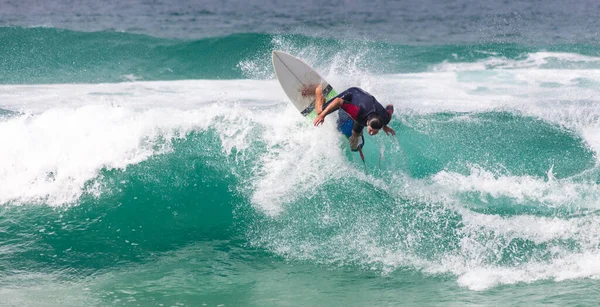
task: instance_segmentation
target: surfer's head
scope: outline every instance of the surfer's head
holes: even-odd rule
[[[380,116],[376,114],[374,114],[370,115],[367,119],[367,123],[368,131],[369,135],[376,135],[382,127],[388,124],[391,119],[394,109],[393,105],[389,104],[385,108],[387,115],[385,119]]]
[[[383,119],[379,116],[375,114],[372,115],[367,118],[367,126],[368,134],[371,135],[376,135],[379,131],[384,125],[383,123]]]

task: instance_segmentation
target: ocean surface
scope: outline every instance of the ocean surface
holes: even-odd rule
[[[178,1],[4,0],[0,2],[0,306],[532,306],[597,305],[600,296],[600,1],[277,1]],[[396,110],[391,125],[397,136],[366,136],[366,168],[336,131],[333,118],[316,129],[292,107],[273,74],[271,51],[282,50],[302,58],[318,70],[337,90],[359,85],[385,103],[393,103]]]

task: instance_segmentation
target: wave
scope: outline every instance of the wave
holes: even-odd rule
[[[529,60],[501,59],[507,55],[490,54],[483,61],[499,60],[494,68],[481,67],[478,61],[456,63],[453,68],[408,73],[370,74],[359,57],[343,57],[344,52],[335,53],[331,62],[320,61],[324,55],[308,47],[300,48],[281,37],[269,36],[270,42],[299,52],[337,87],[358,85],[375,94],[380,101],[394,103],[397,111],[391,125],[398,133],[396,138],[381,136],[367,138],[367,169],[335,131],[331,119],[316,130],[290,106],[276,81],[260,75],[271,68],[268,58],[235,59],[249,79],[134,82],[87,84],[2,85],[0,91],[0,226],[6,238],[0,263],[8,272],[31,271],[87,276],[141,262],[209,242],[225,241],[218,249],[239,248],[261,251],[259,257],[274,257],[313,265],[374,271],[384,275],[407,271],[436,276],[455,276],[458,285],[478,291],[503,284],[599,277],[597,268],[585,264],[596,261],[600,140],[597,101],[596,71],[580,67],[546,68]],[[529,58],[559,59],[594,62],[592,55],[533,52]]]
[[[389,138],[379,138],[367,154],[371,169],[365,172],[360,162],[347,159],[350,154],[331,125],[314,130],[287,105],[238,106],[211,104],[191,110],[152,107],[144,109],[105,105],[53,108],[38,114],[14,114],[0,124],[2,143],[12,148],[2,160],[2,205],[4,226],[11,220],[20,221],[8,227],[13,237],[7,247],[11,252],[11,269],[74,270],[91,275],[94,270],[136,261],[198,241],[243,238],[251,245],[292,261],[376,270],[386,274],[402,268],[413,268],[429,274],[455,274],[459,283],[474,290],[485,289],[498,284],[596,276],[595,270],[585,273],[573,263],[595,259],[598,188],[595,175],[579,177],[587,173],[598,173],[594,154],[576,134],[538,119],[504,112],[444,113],[403,115],[392,125],[399,133],[401,147]],[[374,165],[383,146],[385,157],[379,169]],[[509,138],[511,146],[496,146]],[[33,236],[20,237],[34,229]]]

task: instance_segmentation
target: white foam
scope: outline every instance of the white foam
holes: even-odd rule
[[[274,217],[284,210],[284,205],[300,198],[309,198],[316,192],[316,187],[330,179],[348,176],[354,172],[340,148],[341,138],[335,127],[335,116],[328,117],[324,125],[318,128],[311,128],[312,124],[303,117],[299,117],[296,109],[289,107],[283,114],[279,114],[275,126],[270,126],[263,139],[267,146],[268,150],[262,157],[252,183],[254,190],[251,201],[263,212]]]
[[[593,251],[588,251],[581,253],[576,253],[564,258],[555,259],[548,263],[538,262],[531,262],[518,267],[483,266],[465,271],[464,273],[459,275],[458,281],[459,285],[463,286],[475,291],[486,290],[495,286],[502,285],[508,285],[520,283],[532,283],[537,281],[546,280],[562,281],[566,280],[586,278],[591,278],[596,279],[600,278],[600,253]]]
[[[393,246],[375,246],[381,251],[370,259],[384,265],[384,271],[390,271],[403,266],[415,267],[432,274],[455,274],[459,285],[475,291],[486,290],[499,285],[536,282],[542,280],[562,280],[600,277],[600,265],[596,265],[600,257],[596,247],[600,239],[600,217],[592,210],[583,215],[575,217],[539,216],[523,214],[515,216],[505,216],[475,212],[464,205],[458,196],[462,193],[473,192],[485,194],[495,197],[510,197],[516,205],[525,200],[555,206],[598,207],[598,186],[594,183],[574,183],[570,179],[540,178],[525,176],[504,176],[473,166],[469,175],[464,175],[443,171],[429,179],[419,179],[403,178],[404,186],[390,185],[389,189],[396,191],[405,198],[427,203],[438,203],[460,215],[460,225],[453,233],[459,240],[458,248],[446,251],[440,260],[429,260],[411,255],[410,251],[399,250]],[[529,258],[519,259],[520,248],[535,248],[549,259]],[[511,263],[502,264],[505,252],[517,254],[510,256]],[[433,220],[438,219],[433,212],[427,212]],[[514,242],[529,242],[524,245],[513,245]],[[432,234],[415,232],[415,236]],[[373,244],[366,240],[363,244]]]
[[[160,107],[187,110],[193,109],[218,102],[241,103],[249,106],[277,104],[286,100],[286,95],[275,80],[262,81],[254,80],[187,80],[183,81],[167,81],[135,82],[100,84],[60,84],[38,85],[0,85],[0,108],[18,111],[37,113],[54,108],[63,108],[68,107],[75,108],[92,104],[97,105],[120,106],[146,110]]]
[[[502,284],[530,283],[535,281],[552,279],[557,281],[580,278],[600,278],[600,265],[597,265],[600,255],[596,250],[600,230],[598,217],[586,217],[567,220],[552,218],[521,216],[505,218],[494,216],[464,214],[466,227],[462,230],[466,235],[461,241],[461,252],[449,256],[440,264],[432,263],[425,266],[431,273],[450,272],[457,275],[459,284],[473,290],[484,290]],[[508,243],[515,239],[524,240],[530,240],[536,244],[546,244],[544,248],[551,256],[549,260],[538,260],[534,259],[524,260],[521,264],[511,265],[490,264],[487,259],[491,258],[498,260],[503,250],[509,248]],[[580,246],[575,249],[571,249],[563,244],[558,243],[554,240],[571,240]]]
[[[576,183],[569,179],[556,180],[552,174],[551,168],[548,172],[547,178],[528,176],[501,175],[484,169],[476,165],[470,165],[470,175],[465,175],[446,171],[442,171],[433,176],[432,180],[440,192],[444,191],[449,196],[470,192],[475,192],[480,195],[483,202],[487,202],[486,197],[498,198],[503,197],[510,198],[515,204],[523,204],[528,201],[546,205],[552,207],[567,207],[575,204],[579,207],[600,208],[600,187],[593,182]]]
[[[566,66],[565,68],[584,68],[580,64],[584,64],[591,69],[597,69],[600,64],[600,57],[587,56],[579,54],[555,52],[537,52],[533,53],[525,54],[523,58],[519,59],[510,59],[503,57],[491,57],[473,62],[463,62],[451,63],[446,61],[433,67],[433,71],[449,72],[481,70],[502,69],[529,69],[546,68],[552,64]]]

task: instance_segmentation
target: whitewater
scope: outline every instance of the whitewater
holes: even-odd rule
[[[290,261],[337,267],[359,267],[386,276],[398,270],[415,270],[426,276],[451,274],[458,286],[477,291],[510,284],[599,278],[598,209],[600,197],[598,182],[599,118],[598,89],[593,80],[600,80],[598,70],[543,68],[549,62],[597,63],[600,59],[572,54],[536,53],[519,62],[494,57],[474,64],[440,64],[433,72],[385,75],[362,75],[354,80],[343,80],[330,72],[326,77],[338,88],[355,84],[372,92],[382,101],[394,103],[397,113],[391,126],[398,131],[397,140],[380,136],[366,139],[379,151],[367,153],[368,173],[353,158],[330,124],[315,129],[294,111],[275,80],[197,80],[87,84],[1,85],[0,94],[1,107],[0,142],[3,146],[0,159],[0,201],[5,209],[36,204],[67,210],[87,198],[102,200],[119,193],[123,181],[119,180],[134,167],[170,155],[180,155],[178,164],[195,158],[210,171],[235,178],[234,189],[255,212],[240,219],[251,226],[241,230],[251,245]],[[153,166],[144,179],[159,185],[198,185],[178,178],[168,181],[154,172],[167,172],[176,177],[187,168],[176,171]],[[45,224],[33,229],[44,233]]]

